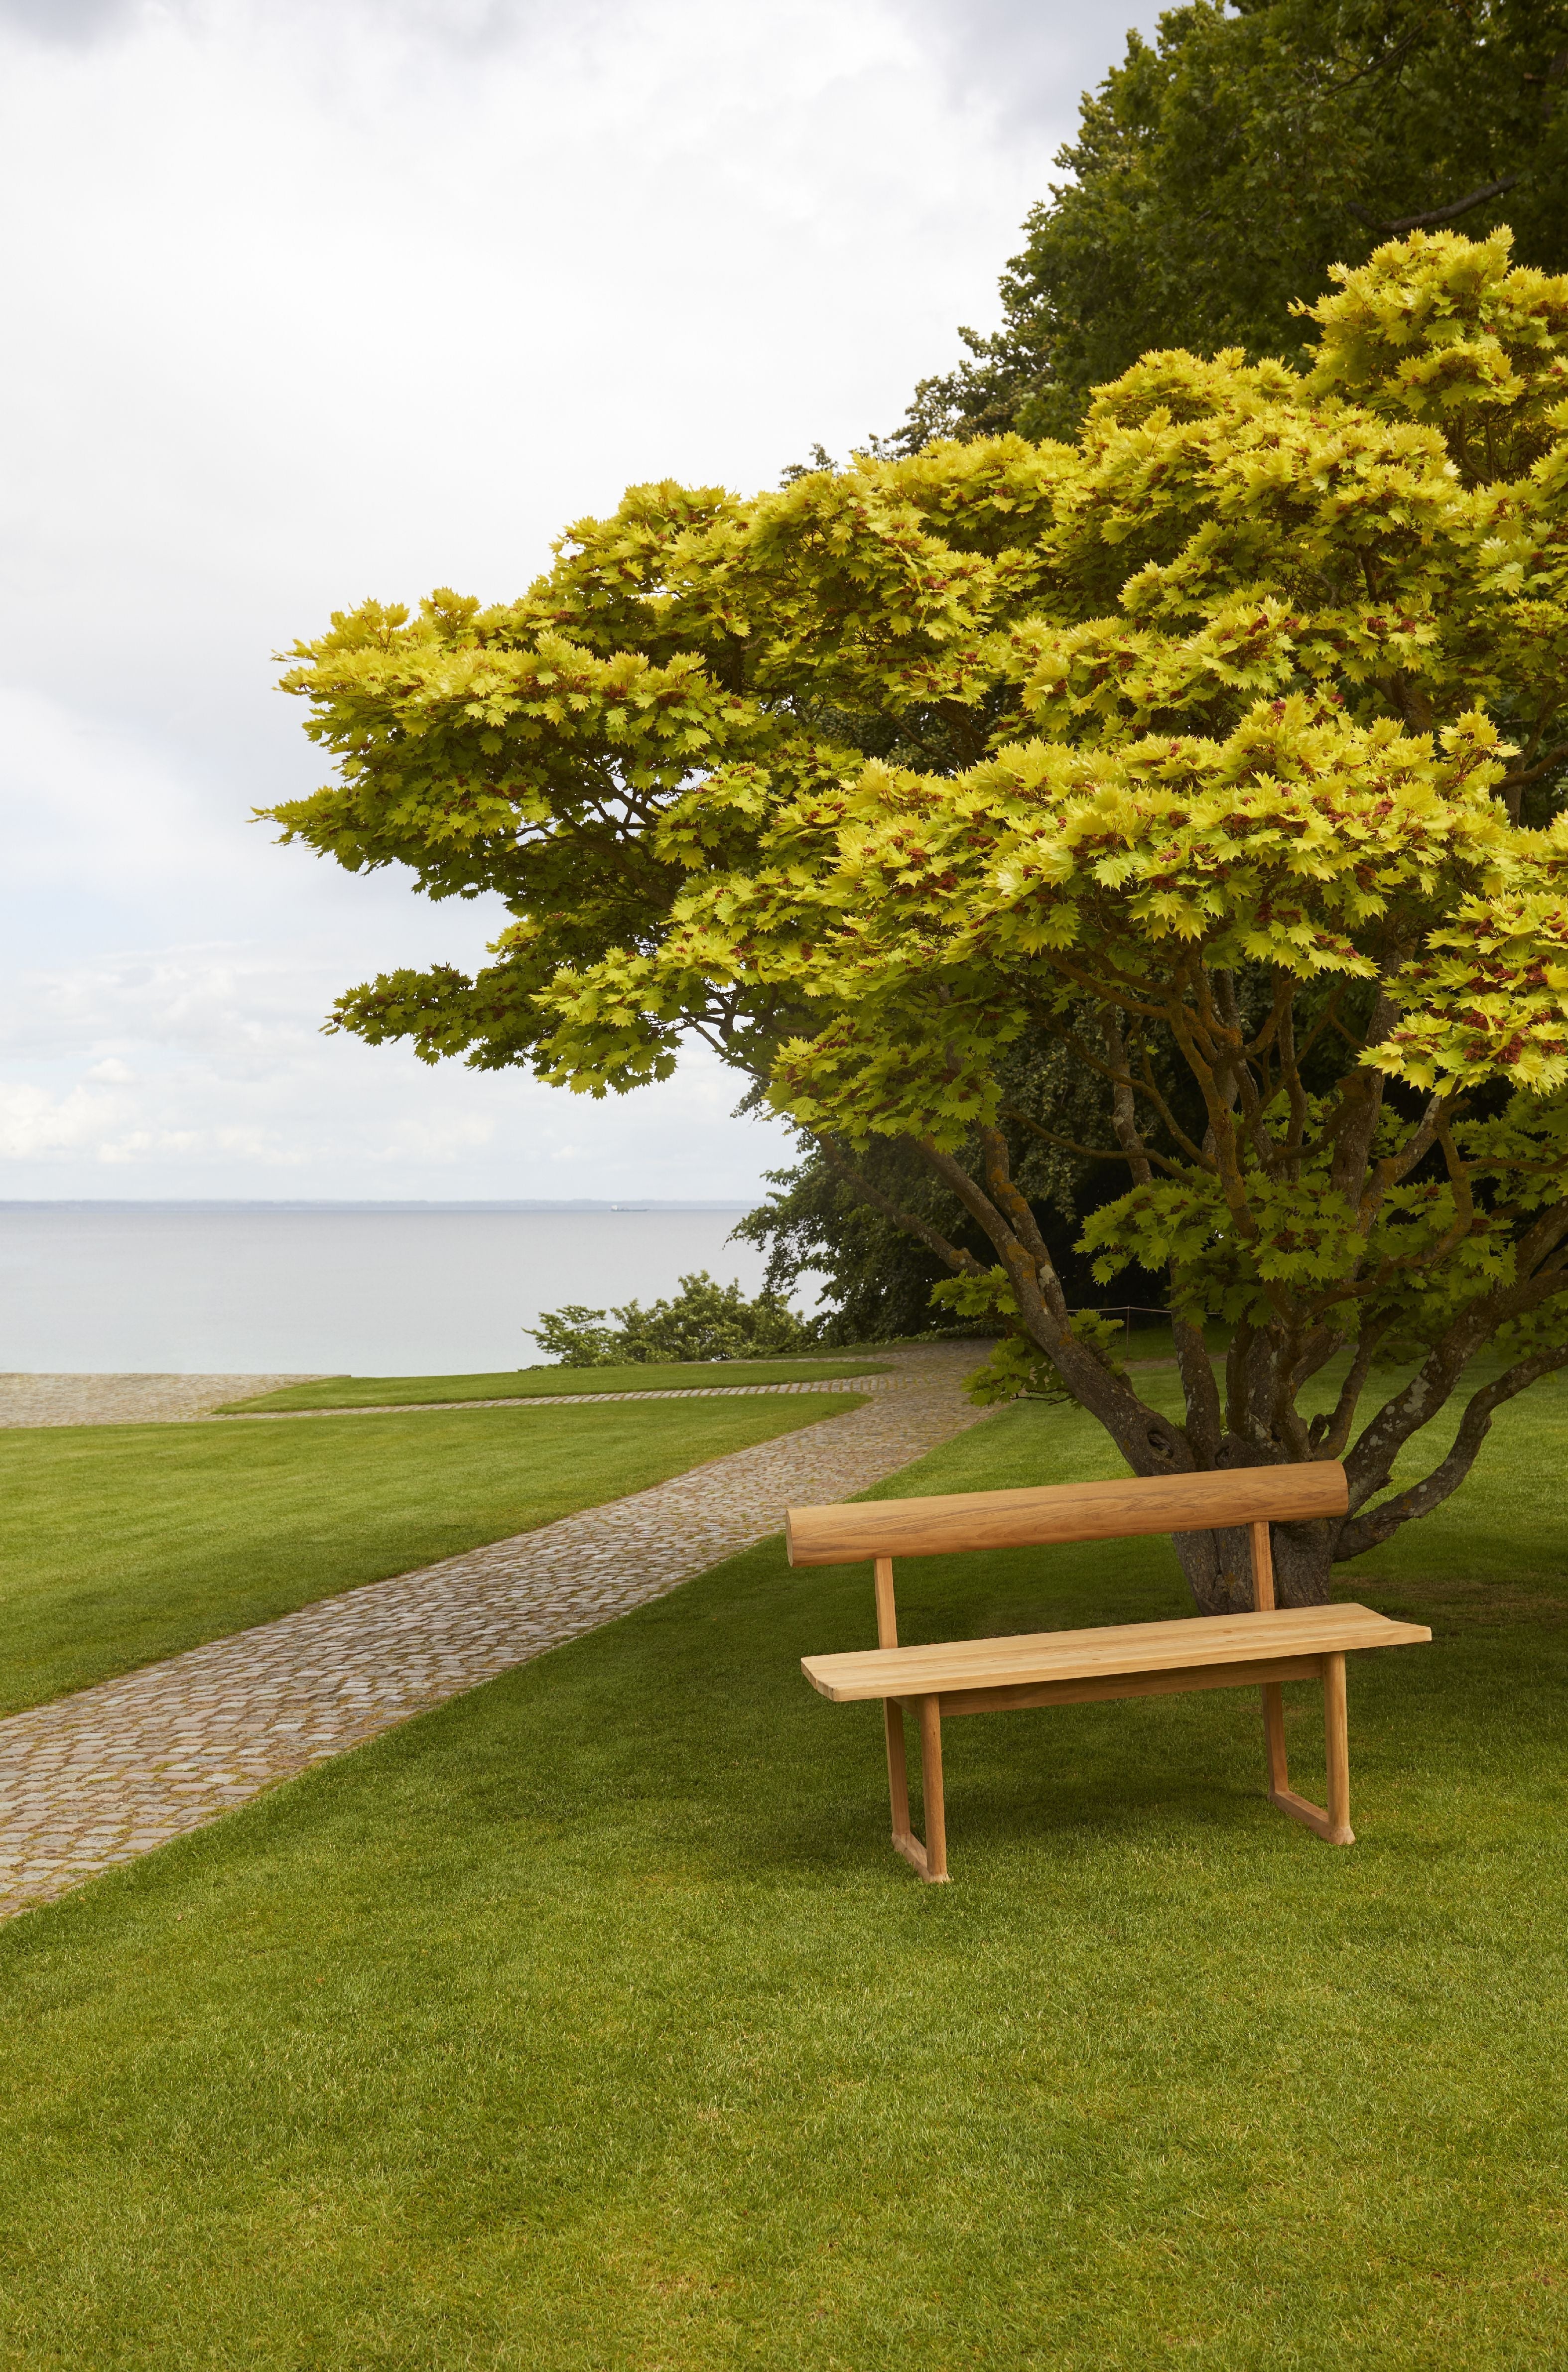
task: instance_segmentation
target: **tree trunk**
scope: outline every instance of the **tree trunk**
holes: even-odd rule
[[[1221,1615],[1249,1611],[1253,1605],[1249,1531],[1244,1527],[1174,1535],[1172,1543],[1200,1614]],[[1272,1547],[1276,1606],[1288,1608],[1325,1604],[1329,1599],[1332,1552],[1338,1525],[1327,1521],[1272,1526]]]

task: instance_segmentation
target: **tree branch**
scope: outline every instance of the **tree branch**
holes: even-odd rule
[[[1556,1205],[1522,1239],[1516,1257],[1522,1275],[1513,1285],[1478,1297],[1463,1308],[1407,1383],[1374,1415],[1345,1462],[1353,1514],[1388,1483],[1394,1461],[1407,1441],[1431,1419],[1448,1399],[1466,1364],[1509,1320],[1527,1314],[1568,1285],[1568,1268],[1541,1266],[1568,1233],[1568,1206]]]
[[[1188,1420],[1188,1434],[1198,1455],[1212,1466],[1218,1459],[1225,1430],[1219,1393],[1201,1327],[1173,1316],[1173,1338]],[[1174,1174],[1174,1165],[1150,1151],[1137,1123],[1133,1082],[1121,1023],[1113,1007],[1101,1008],[1100,1021],[1111,1064],[1113,1127],[1135,1183],[1149,1183],[1154,1163]],[[1176,1273],[1174,1262],[1167,1270],[1167,1292],[1175,1288]],[[1164,1099],[1153,1090],[1156,1105],[1164,1110]]]
[[[1446,206],[1393,220],[1380,221],[1357,203],[1346,201],[1347,210],[1373,229],[1391,238],[1449,222],[1490,200],[1513,189],[1524,176],[1515,172],[1478,190]]]
[[[1367,1330],[1362,1335],[1333,1409],[1314,1418],[1309,1428],[1309,1439],[1313,1456],[1337,1459],[1342,1456],[1358,1403],[1378,1348],[1388,1331],[1386,1327]]]
[[[1522,1359],[1472,1396],[1464,1410],[1458,1436],[1446,1457],[1421,1482],[1342,1527],[1335,1550],[1335,1563],[1355,1557],[1388,1540],[1404,1523],[1429,1514],[1458,1487],[1469,1471],[1490,1428],[1494,1410],[1546,1375],[1568,1365],[1568,1344]]]
[[[1122,1068],[1119,1071],[1099,1058],[1078,1033],[1070,1029],[1059,1031],[1060,1039],[1091,1068],[1117,1089],[1127,1088],[1144,1094],[1151,1101],[1177,1144],[1191,1160],[1212,1172],[1215,1166],[1198,1145],[1182,1131],[1159,1087],[1148,1072],[1146,1061],[1142,1079],[1132,1075],[1119,1027],[1115,1041],[1123,1047]],[[1102,1028],[1106,1017],[1115,1008],[1101,1007]]]
[[[1346,983],[1342,977],[1334,984],[1318,1017],[1311,1026],[1305,1040],[1296,1051],[1295,1058],[1298,1064],[1305,1064],[1326,1029],[1332,1026],[1349,1040],[1349,1035],[1337,1021],[1338,1010],[1346,990]],[[1359,1045],[1359,1041],[1349,1041]]]
[[[1130,993],[1114,998],[1122,1009],[1146,1019],[1158,1020],[1165,1017],[1159,1006],[1146,1002],[1138,993],[1139,984],[1130,980],[1108,961],[1098,977],[1086,976],[1065,961],[1060,952],[1052,950],[1049,958],[1053,969],[1086,995],[1101,1001],[1116,984],[1124,983]]]
[[[1136,1184],[1146,1185],[1152,1181],[1152,1157],[1137,1123],[1133,1082],[1131,1076],[1124,1037],[1113,1007],[1101,1008],[1100,1023],[1112,1069],[1108,1074],[1112,1083],[1112,1121],[1118,1142]],[[1162,1160],[1161,1166],[1168,1170],[1173,1166]]]
[[[1196,1463],[1191,1443],[1182,1429],[1144,1401],[1093,1348],[1074,1336],[1061,1284],[1025,1199],[1011,1180],[1005,1142],[996,1130],[981,1131],[991,1193],[982,1189],[958,1160],[930,1139],[918,1140],[922,1156],[958,1199],[995,1247],[1030,1339],[1044,1351],[1075,1399],[1104,1425],[1136,1474],[1192,1471]]]
[[[1325,1133],[1335,1143],[1330,1169],[1330,1182],[1353,1208],[1360,1209],[1366,1185],[1367,1172],[1384,1096],[1385,1079],[1381,1073],[1357,1067],[1342,1078],[1339,1090],[1339,1107],[1329,1122]],[[1380,988],[1366,1035],[1366,1045],[1378,1044],[1393,1028],[1398,1017],[1392,999]]]
[[[1043,1141],[1081,1159],[1121,1163],[1129,1157],[1121,1148],[1098,1148],[1086,1146],[1049,1130],[1016,1106],[1004,1105],[999,1108],[1001,1116],[1015,1122]],[[1158,1154],[1145,1153],[1144,1158],[1158,1165],[1171,1174],[1179,1174],[1179,1166]]]
[[[1392,48],[1371,59],[1354,72],[1338,81],[1322,86],[1321,96],[1326,98],[1353,87],[1369,76],[1397,64],[1419,37],[1422,28],[1419,23]]]
[[[1496,786],[1502,792],[1511,820],[1517,823],[1522,805],[1524,790],[1532,783],[1568,759],[1568,741],[1555,745],[1535,762],[1510,771]]]
[[[903,1212],[858,1171],[830,1139],[815,1132],[809,1132],[831,1168],[863,1198],[894,1224],[921,1241],[956,1273],[982,1276],[987,1273],[972,1254],[948,1242],[935,1227],[909,1213]]]

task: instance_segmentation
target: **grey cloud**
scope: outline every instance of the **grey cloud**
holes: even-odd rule
[[[637,11],[640,0],[575,0],[568,15],[554,0],[359,0],[362,11],[390,24],[402,35],[450,52],[480,57],[547,34],[582,43],[595,39],[606,25]]]
[[[304,21],[355,17],[389,33],[445,50],[481,55],[561,24],[561,13],[554,0],[264,0],[272,16],[285,11]],[[257,6],[257,0],[210,0],[203,9],[196,0],[0,0],[0,29],[12,28],[39,41],[84,49],[159,19],[195,20],[220,30],[225,18],[241,17]],[[568,21],[577,37],[592,33],[604,19],[627,13],[639,0],[577,0]]]
[[[41,40],[69,46],[85,46],[117,30],[128,29],[143,12],[141,0],[0,0],[0,27],[12,28]]]
[[[1151,35],[1159,12],[1145,0],[1086,6],[1083,0],[891,0],[892,11],[942,58],[957,87],[983,96],[1011,119],[1071,124],[1079,93],[1100,77],[1122,53],[1127,25]],[[577,0],[564,20],[556,0],[268,0],[302,17],[353,15],[439,48],[480,53],[548,29],[587,38],[618,17],[650,17],[658,0]],[[84,47],[133,29],[149,18],[202,16],[209,22],[246,12],[247,0],[222,0],[199,10],[191,0],[0,0],[0,26],[62,45]]]
[[[1121,0],[1121,6],[1084,5],[1084,0],[893,0],[897,12],[921,39],[932,42],[959,91],[983,99],[1020,131],[1038,124],[1068,134],[1076,121],[1079,94],[1098,83],[1124,54],[1127,30],[1134,28],[1151,40],[1161,10],[1145,0]]]

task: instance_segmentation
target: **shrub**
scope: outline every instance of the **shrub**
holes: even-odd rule
[[[549,1355],[566,1366],[584,1367],[647,1364],[709,1362],[785,1355],[808,1348],[819,1339],[816,1325],[798,1317],[779,1295],[766,1290],[749,1300],[736,1280],[723,1287],[704,1271],[680,1277],[679,1295],[644,1308],[635,1299],[609,1312],[574,1304],[542,1315],[538,1328],[525,1329]],[[620,1322],[613,1328],[600,1322],[609,1315]]]

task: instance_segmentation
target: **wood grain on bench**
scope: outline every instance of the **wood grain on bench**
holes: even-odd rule
[[[1330,1461],[968,1494],[793,1508],[786,1513],[786,1543],[792,1566],[813,1566],[911,1555],[1072,1542],[1251,1525],[1256,1522],[1310,1520],[1346,1513],[1349,1494],[1342,1465]]]
[[[1358,1604],[1343,1604],[1224,1617],[1201,1617],[834,1654],[803,1658],[803,1669],[814,1687],[833,1703],[947,1693],[998,1686],[1099,1680],[1290,1658],[1308,1664],[1300,1677],[1318,1677],[1315,1659],[1324,1654],[1428,1641],[1428,1629],[1395,1622]]]

